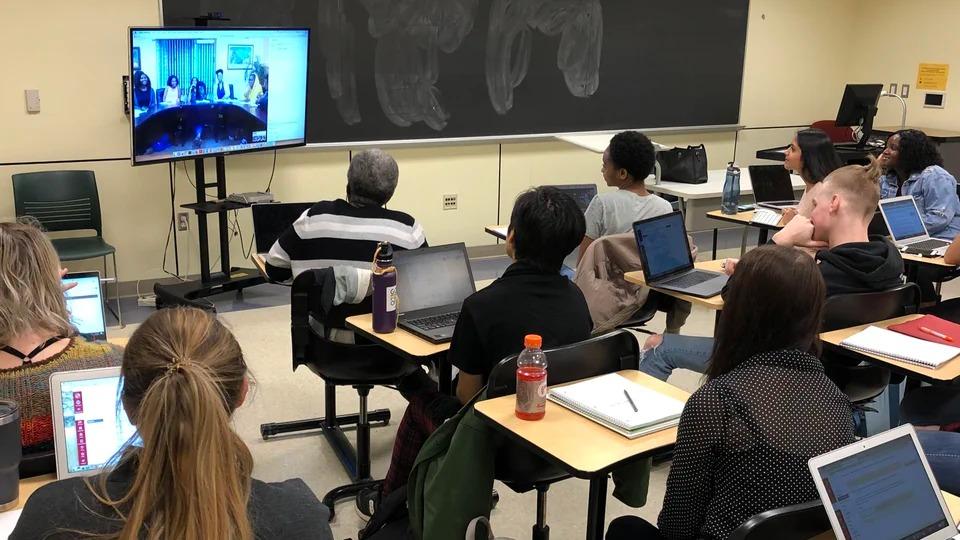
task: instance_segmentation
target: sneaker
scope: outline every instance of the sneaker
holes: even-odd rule
[[[355,498],[357,515],[364,523],[368,522],[375,513],[380,503],[380,496],[379,487],[371,487],[359,492]]]

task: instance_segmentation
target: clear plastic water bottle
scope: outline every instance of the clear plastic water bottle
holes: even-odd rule
[[[391,333],[396,329],[398,312],[397,275],[396,269],[393,265],[393,253],[392,246],[386,242],[380,242],[374,257],[373,274],[371,278],[373,290],[372,326],[375,333]]]
[[[538,420],[544,418],[547,387],[547,360],[542,348],[542,336],[530,334],[524,337],[524,349],[517,358],[516,403],[515,412],[517,417],[526,420]]]
[[[740,194],[740,169],[735,166],[733,162],[729,162],[726,172],[722,196],[721,213],[728,215],[737,214]]]

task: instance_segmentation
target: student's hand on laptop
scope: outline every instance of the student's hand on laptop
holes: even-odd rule
[[[782,211],[782,216],[780,221],[780,225],[784,226],[790,222],[794,217],[798,215],[797,208],[784,208]]]
[[[734,272],[739,259],[727,258],[722,262],[721,267],[722,271],[728,276],[731,276]]]
[[[62,283],[62,291],[65,292],[77,286],[78,282],[73,282],[69,283]],[[67,268],[60,268],[60,275],[61,281],[69,271]]]

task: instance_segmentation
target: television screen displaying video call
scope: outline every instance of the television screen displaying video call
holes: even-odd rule
[[[132,28],[131,33],[131,71],[130,86],[134,165],[300,145],[305,144],[305,126],[309,29]]]

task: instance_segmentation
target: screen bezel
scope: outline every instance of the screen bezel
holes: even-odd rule
[[[638,251],[641,259],[641,267],[646,284],[650,285],[676,274],[688,271],[694,268],[693,258],[691,252],[689,241],[689,236],[686,229],[684,215],[679,211],[673,211],[673,212],[634,222],[633,227],[634,237],[638,247]],[[688,262],[685,266],[666,272],[653,276],[649,266],[646,251],[639,236],[639,226],[659,220],[674,219],[679,215],[679,220],[682,227],[683,238],[688,258]]]
[[[107,323],[104,302],[104,297],[103,284],[101,280],[101,276],[99,271],[86,271],[84,272],[72,272],[64,275],[61,281],[67,279],[73,279],[96,278],[98,286],[99,296],[99,305],[102,319],[104,322],[104,331],[99,333],[82,333],[77,329],[77,334],[88,341],[107,341],[106,331]],[[64,296],[65,303],[68,303],[68,301],[65,291]]]
[[[866,450],[878,446],[907,435],[911,437],[925,471],[929,479],[942,511],[947,520],[947,526],[927,536],[923,540],[948,540],[954,537],[957,533],[956,523],[948,508],[917,437],[914,427],[910,424],[905,424],[900,426],[810,459],[807,464],[834,532],[840,530],[840,525],[819,471],[822,467],[847,458]]]
[[[129,117],[130,139],[130,160],[133,167],[168,163],[258,152],[267,152],[290,148],[302,147],[306,145],[309,121],[309,113],[308,109],[310,90],[309,65],[310,67],[311,31],[309,27],[254,27],[244,26],[204,27],[142,26],[128,27],[128,60],[127,64],[130,83],[127,90],[127,97],[131,106]],[[207,154],[166,158],[146,161],[138,161],[135,149],[135,116],[132,111],[134,84],[133,77],[135,71],[133,67],[133,33],[139,31],[169,31],[173,32],[192,31],[202,32],[239,31],[307,31],[307,51],[306,55],[307,71],[306,85],[304,97],[304,136],[302,142],[279,145],[270,147],[216,152]]]
[[[913,196],[909,195],[896,197],[880,200],[878,204],[890,237],[896,243],[910,240],[923,239],[929,238],[929,234],[927,230]],[[923,234],[912,236],[907,236],[900,238],[896,237],[887,215],[887,206],[907,201],[908,199],[911,203],[919,219],[923,230]]]

